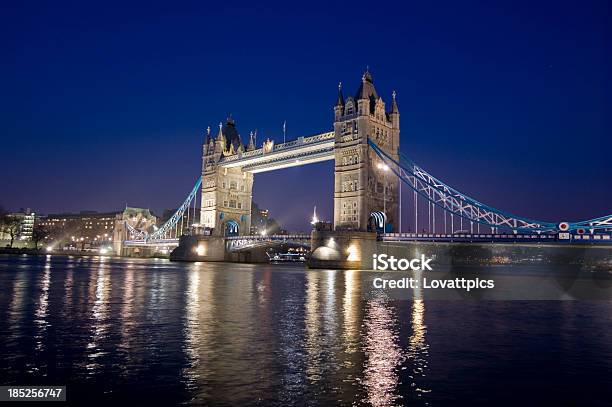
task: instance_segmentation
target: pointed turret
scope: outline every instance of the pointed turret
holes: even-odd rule
[[[217,135],[216,140],[219,140],[220,138],[224,138],[223,133],[223,126],[222,122],[219,122],[218,128],[219,126],[219,131]]]
[[[230,147],[233,147],[232,151],[237,152],[238,148],[242,143],[236,127],[235,121],[233,119],[230,114],[225,125],[222,130],[225,140],[225,150],[230,152]]]
[[[255,149],[254,134],[252,130],[250,133],[250,137],[249,142],[247,147],[247,151],[251,151]]]
[[[342,83],[340,82],[338,86],[338,94],[337,101],[334,107],[335,119],[336,121],[340,119],[340,117],[342,117],[344,113],[344,108],[345,104],[344,99],[342,92]]]
[[[369,69],[367,69],[362,76],[362,80],[359,88],[355,97],[358,105],[358,109],[361,115],[365,115],[370,114],[374,114],[376,104],[378,97],[378,95],[374,86],[373,81],[372,75],[370,74]]]
[[[210,126],[208,126],[206,130],[205,143],[207,145],[209,144],[211,139],[210,132]]]
[[[397,94],[395,90],[392,93],[392,102],[391,113],[399,113],[398,104],[397,106],[396,96]]]
[[[360,99],[370,99],[374,103],[378,97],[376,90],[373,83],[373,79],[371,74],[367,68],[362,77],[362,82],[359,88],[355,99],[359,100]]]
[[[344,105],[344,99],[342,91],[342,82],[339,82],[338,87],[338,96],[336,104],[336,107],[343,107]]]
[[[212,138],[210,134],[210,126],[208,126],[206,130],[205,141],[204,139],[203,148],[203,152],[204,156],[206,156],[213,153],[214,149],[214,146]]]
[[[219,131],[215,140],[215,151],[219,152],[223,152],[224,151],[226,147],[226,141],[225,137],[223,133],[223,126],[222,122],[219,122]]]
[[[390,113],[388,115],[389,119],[391,120],[392,124],[395,129],[399,129],[399,119],[400,115],[398,107],[396,98],[397,94],[395,90],[394,90],[392,94],[392,104]]]

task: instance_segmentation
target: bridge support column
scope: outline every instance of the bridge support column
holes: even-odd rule
[[[179,246],[170,253],[170,260],[177,261],[225,261],[226,256],[225,243],[225,239],[220,236],[211,236],[197,235],[195,236],[184,236],[180,237]]]
[[[313,231],[311,234],[311,242],[312,252],[307,264],[311,268],[357,269],[370,269],[372,265],[372,254],[376,249],[376,233],[352,231]]]

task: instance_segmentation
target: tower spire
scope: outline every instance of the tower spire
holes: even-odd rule
[[[225,135],[224,137],[223,130],[223,123],[219,121],[219,131],[215,140],[217,144],[217,148],[216,146],[215,148],[222,152],[225,150],[226,146]]]
[[[363,75],[362,76],[362,82],[368,82],[373,83],[373,79],[371,74],[369,71],[369,66],[366,66],[366,69]]]
[[[254,134],[254,133],[252,130],[250,133],[250,139],[247,147],[247,151],[250,151],[255,149]]]
[[[397,94],[395,90],[393,90],[392,95],[392,104],[391,113],[399,113],[399,111],[396,98]]]
[[[344,106],[344,100],[342,90],[342,82],[339,82],[338,87],[338,97],[337,101],[336,106]]]
[[[208,126],[206,130],[205,144],[208,144],[210,141],[210,126]]]

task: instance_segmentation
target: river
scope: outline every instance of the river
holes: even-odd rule
[[[612,377],[612,301],[466,301],[388,300],[365,296],[361,271],[309,270],[301,266],[216,263],[175,263],[159,259],[126,259],[102,257],[34,256],[4,256],[0,256],[0,383],[14,385],[66,385],[69,404],[134,401],[144,405],[408,405],[530,405],[611,404]]]

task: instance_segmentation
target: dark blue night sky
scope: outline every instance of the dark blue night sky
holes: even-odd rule
[[[393,89],[397,89],[401,120],[402,150],[440,179],[483,202],[517,214],[544,220],[581,220],[612,213],[611,159],[612,63],[609,2],[516,2],[342,2],[334,4],[306,2],[263,3],[214,2],[126,4],[106,2],[23,2],[3,3],[0,15],[0,127],[3,175],[0,204],[9,210],[27,206],[43,213],[89,209],[107,211],[128,205],[150,207],[158,212],[179,205],[199,175],[204,128],[215,127],[231,112],[244,139],[257,127],[260,141],[266,136],[282,141],[282,123],[286,119],[288,139],[331,129],[338,81],[343,81],[346,93],[354,93],[368,64],[378,91],[388,103]],[[256,175],[254,199],[291,229],[305,229],[315,203],[322,217],[331,219],[333,203],[332,161],[320,164]]]

